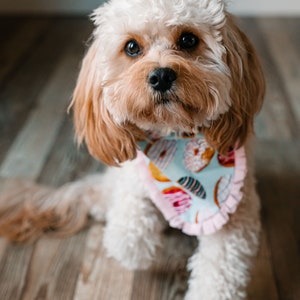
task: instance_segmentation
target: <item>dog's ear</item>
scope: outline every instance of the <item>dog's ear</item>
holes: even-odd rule
[[[204,132],[209,143],[217,149],[220,153],[225,154],[230,147],[241,146],[245,143],[247,137],[253,130],[253,126],[254,116],[261,108],[265,92],[265,82],[261,66],[255,51],[245,34],[239,30],[234,21],[232,16],[228,14],[225,26],[222,33],[224,45],[226,49],[226,55],[224,59],[230,70],[231,76],[231,87],[230,96],[232,102],[228,112],[222,115],[216,120],[212,124],[211,128],[205,128]]]
[[[99,51],[95,41],[91,46],[83,61],[81,69],[70,107],[73,107],[74,113],[74,119],[76,134],[79,144],[85,141],[91,155],[108,165],[112,165],[116,166],[125,161],[136,157],[136,150],[135,127],[129,124],[119,125],[115,123],[111,115],[104,105],[102,97],[102,85],[101,66],[96,62],[98,61]]]

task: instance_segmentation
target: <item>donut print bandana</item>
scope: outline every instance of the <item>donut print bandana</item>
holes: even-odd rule
[[[242,189],[247,170],[246,166],[245,149],[241,148],[229,151],[226,157],[222,156],[214,151],[207,143],[202,135],[182,138],[172,135],[167,137],[153,139],[149,141],[139,143],[140,149],[137,160],[142,178],[146,184],[152,200],[168,221],[171,227],[181,229],[185,234],[197,236],[211,234],[222,228],[229,221],[229,214],[234,213],[242,197]]]

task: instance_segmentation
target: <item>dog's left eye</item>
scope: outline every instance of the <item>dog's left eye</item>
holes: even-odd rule
[[[192,33],[188,32],[183,32],[179,38],[178,42],[177,42],[180,49],[183,50],[191,50],[196,47],[199,43],[199,38],[195,35]]]
[[[142,53],[142,49],[140,45],[135,40],[131,40],[126,43],[125,48],[124,50],[127,55],[131,57],[135,57],[141,54]]]

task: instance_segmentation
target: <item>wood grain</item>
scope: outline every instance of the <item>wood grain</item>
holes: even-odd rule
[[[33,246],[26,246],[20,247],[16,245],[10,244],[6,248],[4,253],[1,258],[0,263],[0,299],[15,300],[20,298],[23,292],[23,288],[25,283],[25,278],[28,266],[30,265],[30,260],[33,248]]]
[[[87,174],[90,174],[98,172],[103,172],[104,166],[89,155],[88,155],[86,147],[83,146],[79,149],[76,144],[75,146],[73,123],[70,116],[65,116],[65,118],[60,129],[50,154],[49,154],[38,179],[40,183],[49,184],[53,186],[58,186],[64,183],[72,181],[82,177]]]
[[[13,177],[19,177],[31,179],[35,179],[40,172],[61,125],[74,86],[74,78],[68,74],[76,74],[78,61],[82,55],[82,51],[73,51],[77,49],[69,48],[60,60],[57,67],[45,88],[39,96],[37,106],[31,112],[26,122],[16,138],[0,168],[0,176]],[[79,32],[78,37],[82,38]]]
[[[52,19],[49,25],[47,32],[41,37],[28,54],[9,77],[9,80],[5,80],[0,90],[0,163],[4,158],[19,131],[22,127],[32,109],[37,105],[40,94],[43,90],[47,88],[48,81],[57,67],[61,57],[65,52],[66,47],[73,47],[80,48],[82,53],[84,52],[84,41],[87,40],[91,30],[91,26],[84,20],[70,19]],[[77,38],[81,42],[72,44],[72,40]],[[79,67],[80,60],[79,58],[74,67]],[[76,78],[77,69],[72,78]],[[18,26],[23,26],[21,21]],[[12,53],[16,49],[11,49]],[[85,32],[81,35],[83,29]]]
[[[0,82],[3,86],[3,81],[8,80],[10,74],[23,63],[24,58],[28,56],[29,52],[34,50],[35,45],[38,41],[45,33],[49,25],[49,20],[44,18],[28,19],[23,22],[22,26],[17,27],[18,29],[5,40],[1,45],[0,52],[1,61],[0,78]]]
[[[277,288],[275,281],[275,277],[273,271],[271,257],[271,253],[269,249],[269,244],[267,241],[265,229],[264,227],[261,234],[260,247],[259,252],[253,263],[253,269],[251,273],[251,279],[250,283],[248,287],[248,300],[268,299],[277,300],[279,299]]]
[[[261,59],[264,68],[267,85],[267,91],[263,108],[256,121],[256,133],[259,138],[276,140],[284,138],[285,139],[290,139],[298,134],[298,130],[295,126],[296,117],[292,109],[288,103],[288,93],[284,85],[279,68],[277,65],[275,60],[270,51],[270,46],[266,41],[265,35],[261,32],[257,23],[260,19],[243,19],[242,26],[249,37],[254,44],[257,51]]]
[[[22,299],[24,300],[41,299],[53,299],[62,300],[73,299],[74,290],[80,268],[85,242],[86,233],[84,231],[69,238],[63,240],[43,238],[35,246],[32,256],[26,279],[26,285],[23,292]]]
[[[299,132],[300,116],[300,67],[299,69],[300,61],[300,55],[294,46],[293,42],[285,25],[283,19],[260,19],[258,23],[260,30],[264,36],[269,46],[271,54],[273,57],[277,65],[277,67],[280,71],[280,75],[287,93],[288,97],[286,100],[289,101],[290,106],[293,111],[297,121],[296,125]]]
[[[300,187],[298,178],[299,178],[300,169],[298,161],[300,145],[299,138],[297,142],[284,143],[272,142],[260,142],[257,146],[258,159],[260,167],[264,163],[264,168],[259,167],[258,180],[258,188],[261,195],[263,207],[263,220],[265,225],[271,256],[271,261],[276,284],[280,299],[299,299],[300,295],[300,290],[299,286],[300,280],[300,263],[299,248],[300,232],[299,215],[300,211],[299,206]],[[290,149],[287,156],[286,149]]]
[[[105,300],[116,299],[122,299],[127,300],[131,299],[130,297],[134,275],[132,271],[125,270],[114,260],[106,257],[105,251],[102,246],[102,240],[103,234],[101,225],[96,225],[89,232],[82,264],[81,270],[78,281],[74,299],[79,300],[101,299]]]
[[[47,86],[40,96],[36,108],[30,114],[26,122],[16,138],[1,166],[0,175],[8,177],[20,177],[34,179],[40,172],[54,140],[59,130],[71,92],[73,84],[65,81],[71,71],[75,72],[72,68],[78,59],[78,57],[70,56],[70,52],[62,59],[58,69],[54,72],[53,76],[49,81]]]

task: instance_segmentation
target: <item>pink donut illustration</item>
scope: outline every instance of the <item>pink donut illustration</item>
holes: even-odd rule
[[[233,167],[235,164],[235,153],[233,149],[229,150],[231,151],[228,151],[226,156],[225,156],[218,154],[218,160],[221,166],[222,165],[224,167]]]
[[[164,198],[172,204],[178,214],[182,214],[187,211],[190,207],[192,202],[191,196],[181,188],[174,186],[167,188],[162,191]]]
[[[184,152],[183,156],[184,160],[184,165],[186,169],[194,173],[198,173],[199,172],[207,166],[210,162],[215,152],[213,148],[210,147],[204,139],[192,139],[191,141],[187,142]]]

